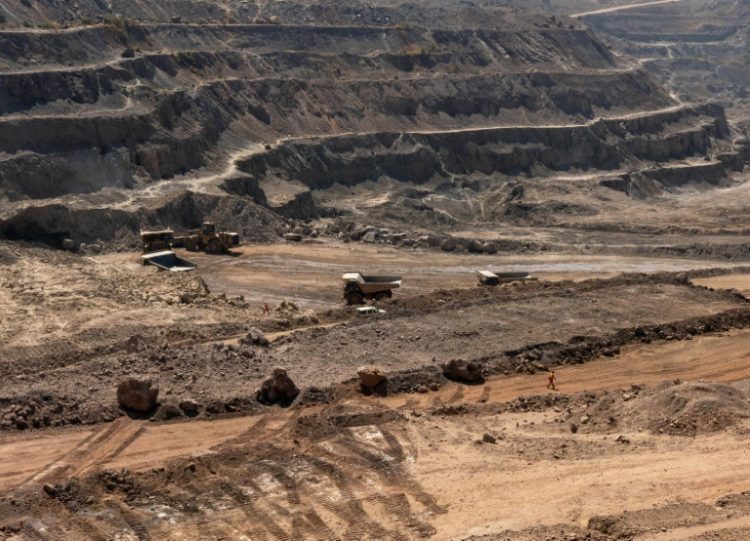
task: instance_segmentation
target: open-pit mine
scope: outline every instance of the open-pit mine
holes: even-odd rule
[[[748,541],[750,528],[750,3],[741,0],[0,0],[0,541],[196,541]]]

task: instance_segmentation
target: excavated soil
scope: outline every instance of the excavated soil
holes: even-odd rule
[[[491,541],[738,541],[750,538],[750,336],[748,192],[748,5],[734,0],[578,0],[278,2],[80,0],[72,2],[8,0],[0,4],[0,540],[10,540]],[[242,245],[222,256],[177,251],[199,265],[192,273],[171,273],[140,265],[139,230],[172,226],[179,234],[206,221],[240,233]],[[355,271],[404,277],[393,298],[373,304],[379,312],[366,316],[343,304],[341,274]],[[127,410],[117,402],[118,385],[132,377],[160,388],[150,411]],[[276,404],[260,403],[255,391],[278,368],[284,368],[301,392]],[[536,280],[490,288],[477,286],[474,270],[530,271]],[[357,372],[365,364],[385,378],[374,390],[361,387]]]

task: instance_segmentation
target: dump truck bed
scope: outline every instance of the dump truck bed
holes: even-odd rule
[[[518,281],[527,281],[534,280],[537,279],[533,277],[527,272],[520,271],[510,272],[496,272],[485,270],[476,271],[480,285],[494,285]]]
[[[378,275],[364,275],[360,273],[345,273],[342,278],[345,282],[356,282],[363,293],[368,294],[400,288],[402,280],[400,276]]]
[[[194,270],[197,266],[196,264],[188,260],[178,256],[175,252],[167,250],[143,255],[141,258],[144,264],[152,265],[162,270],[173,272],[182,272]]]

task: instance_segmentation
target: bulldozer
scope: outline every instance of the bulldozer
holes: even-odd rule
[[[218,254],[228,252],[231,248],[239,245],[239,234],[235,232],[219,231],[214,223],[210,222],[204,222],[200,229],[191,231],[187,235],[174,238],[174,246],[182,245],[189,251],[204,251],[210,254]]]

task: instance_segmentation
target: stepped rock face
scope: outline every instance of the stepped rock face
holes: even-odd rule
[[[390,187],[391,195],[420,186],[423,201],[434,195],[464,207],[488,193],[503,193],[525,179],[550,177],[543,201],[562,191],[581,190],[583,183],[561,182],[553,177],[592,178],[589,186],[642,195],[701,182],[707,170],[692,171],[692,161],[709,160],[711,185],[723,184],[729,171],[743,168],[745,156],[730,143],[733,136],[721,105],[680,103],[648,70],[619,59],[579,20],[490,5],[465,6],[435,0],[420,7],[395,3],[322,6],[314,2],[273,3],[260,12],[256,6],[230,2],[78,2],[73,6],[49,2],[12,0],[0,7],[0,234],[13,239],[40,240],[57,246],[65,239],[82,242],[134,239],[139,228],[166,225],[193,227],[203,219],[216,219],[259,240],[279,238],[284,220],[307,220],[350,212],[338,189],[353,189],[357,200],[367,182]],[[458,214],[445,208],[439,215],[424,215],[414,197],[390,198],[373,216],[385,222],[392,219],[434,228]],[[626,191],[602,180],[612,176],[646,178],[660,169],[659,188]],[[507,220],[509,210],[492,204],[481,218],[494,222]],[[598,202],[586,200],[563,204],[593,208],[587,214],[597,215]],[[558,201],[541,203],[556,209]]]

